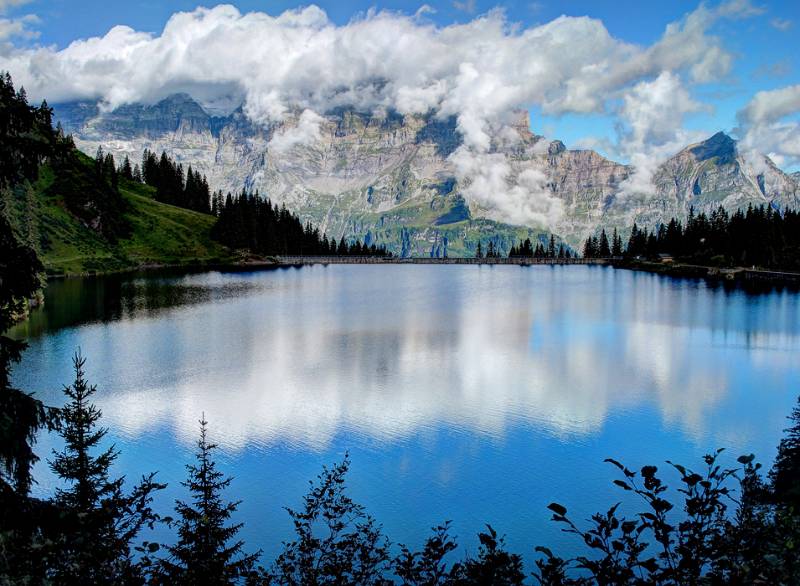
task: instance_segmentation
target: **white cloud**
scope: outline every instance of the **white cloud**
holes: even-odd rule
[[[800,84],[769,91],[758,92],[753,98],[737,115],[739,122],[743,148],[765,153],[779,166],[790,166],[800,164],[800,122],[786,118],[800,112]]]
[[[791,29],[793,25],[793,21],[791,20],[777,17],[770,20],[770,25],[778,31],[785,32]]]
[[[621,125],[618,148],[635,167],[635,173],[621,185],[623,195],[645,194],[653,192],[652,177],[660,163],[690,142],[702,138],[702,133],[693,133],[683,129],[683,120],[686,115],[704,109],[703,105],[692,99],[677,75],[665,72],[652,82],[640,82],[625,94],[620,112]]]
[[[452,4],[455,9],[471,14],[475,13],[476,9],[476,0],[466,0],[462,1],[454,0]]]
[[[746,125],[766,123],[778,120],[790,114],[800,111],[800,84],[775,90],[758,92],[738,115],[741,122]]]
[[[420,18],[427,14],[436,14],[437,10],[433,7],[427,4],[423,4],[415,13],[415,17]]]
[[[455,116],[468,153],[479,160],[492,153],[492,138],[503,133],[515,108],[537,106],[548,115],[596,112],[614,114],[617,102],[629,95],[647,109],[647,100],[636,94],[667,75],[672,84],[681,84],[682,92],[661,96],[666,113],[651,121],[659,127],[640,135],[632,106],[624,110],[627,142],[642,144],[652,154],[651,142],[664,147],[668,113],[678,125],[688,105],[683,84],[705,83],[727,76],[733,59],[710,29],[720,18],[741,18],[760,12],[747,0],[733,0],[711,8],[703,5],[666,28],[661,38],[649,46],[634,45],[613,37],[599,19],[562,16],[545,24],[524,28],[509,22],[498,9],[464,23],[438,27],[420,16],[430,11],[424,7],[410,17],[396,12],[371,11],[343,26],[334,25],[322,10],[314,5],[273,16],[262,12],[241,13],[230,4],[174,14],[159,36],[117,25],[104,36],[75,41],[61,51],[51,47],[13,48],[0,55],[0,70],[9,70],[35,100],[45,97],[52,103],[82,99],[99,101],[106,110],[131,102],[151,103],[176,92],[186,92],[206,106],[242,101],[246,115],[261,123],[285,120],[292,111],[305,111],[307,125],[276,138],[279,149],[313,139],[318,116],[342,105],[365,110],[394,109],[404,114],[433,112],[440,117]],[[526,204],[519,193],[540,193],[535,178],[525,176],[517,190],[500,190],[521,206],[520,216],[555,215],[547,199]],[[510,176],[506,169],[496,168],[473,177],[473,185],[506,183]],[[474,9],[474,2],[466,1],[463,8]],[[462,161],[462,170],[475,167]],[[505,203],[497,211],[506,216]]]
[[[0,0],[0,13],[4,13],[10,9],[30,3],[33,0]]]
[[[324,118],[311,110],[307,109],[300,114],[296,124],[284,129],[272,137],[267,147],[278,153],[285,153],[298,146],[311,144],[317,141],[321,138],[320,129],[320,124],[324,123]]]
[[[393,12],[372,12],[341,27],[331,23],[322,9],[312,6],[272,16],[257,12],[242,14],[230,5],[175,14],[158,36],[117,25],[104,36],[77,41],[61,51],[48,47],[21,49],[0,60],[0,67],[8,68],[33,91],[54,102],[78,99],[99,99],[111,107],[135,101],[153,101],[183,88],[198,94],[201,101],[238,88],[254,117],[281,117],[289,107],[310,108],[319,112],[350,101],[363,108],[396,107],[407,111],[438,110],[444,115],[471,110],[473,116],[493,117],[520,105],[539,104],[549,113],[605,111],[607,98],[628,85],[670,69],[703,80],[726,74],[731,60],[717,39],[706,32],[720,14],[702,7],[666,29],[661,39],[650,47],[633,46],[611,36],[601,21],[588,18],[561,17],[542,25],[520,30],[496,10],[467,23],[439,27]],[[483,103],[490,95],[492,104]]]
[[[554,226],[563,216],[563,202],[547,189],[547,176],[540,170],[528,168],[521,171],[514,169],[506,156],[499,153],[478,152],[464,145],[449,157],[455,168],[457,175],[463,183],[462,192],[466,198],[488,212],[493,219],[507,222],[543,226]]]

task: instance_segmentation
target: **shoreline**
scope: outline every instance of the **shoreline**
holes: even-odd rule
[[[282,257],[250,258],[245,260],[175,263],[148,263],[115,270],[89,271],[78,273],[56,272],[45,272],[45,280],[97,277],[145,272],[155,272],[169,270],[203,271],[224,270],[231,271],[255,269],[337,264],[358,265],[494,265],[528,266],[581,265],[610,266],[619,269],[645,272],[679,278],[697,278],[715,282],[745,283],[754,282],[777,284],[800,285],[800,272],[796,272],[739,267],[719,267],[676,262],[668,263],[654,261],[615,259],[611,258],[593,259],[574,258],[570,259],[498,258],[438,258],[422,257],[400,258],[341,256],[324,257],[320,256],[286,256]]]
[[[653,261],[633,260],[619,260],[611,263],[616,268],[645,272],[678,278],[697,278],[712,282],[725,282],[739,284],[756,283],[764,285],[791,285],[800,286],[800,273],[796,272],[739,267],[720,267],[679,263],[666,263]]]
[[[113,270],[96,270],[77,273],[44,271],[46,280],[94,277],[175,269],[184,269],[188,271],[217,270],[242,270],[275,267],[284,267],[323,264],[347,264],[352,265],[375,264],[405,265],[412,264],[434,264],[447,265],[451,264],[472,265],[516,265],[520,266],[543,265],[611,265],[610,259],[542,259],[520,258],[439,258],[419,257],[403,258],[397,257],[387,258],[383,257],[335,256],[328,257],[320,256],[287,256],[281,257],[251,258],[247,260],[222,262],[150,263]]]

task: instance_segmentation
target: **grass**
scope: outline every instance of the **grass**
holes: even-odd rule
[[[45,166],[41,171],[39,179],[33,187],[36,199],[37,241],[38,251],[48,274],[60,275],[118,271],[153,265],[198,265],[228,262],[232,260],[230,250],[210,239],[210,232],[215,219],[211,216],[154,201],[154,189],[137,183],[121,182],[120,191],[127,207],[124,215],[131,228],[130,236],[111,243],[82,223],[65,209],[63,198],[53,190],[54,176],[52,170]],[[18,225],[25,225],[19,222],[24,207],[21,203],[16,206]]]

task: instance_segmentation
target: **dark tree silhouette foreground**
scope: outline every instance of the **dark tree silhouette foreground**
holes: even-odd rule
[[[791,426],[785,430],[785,434],[779,445],[776,459],[770,474],[770,478],[776,502],[783,507],[791,508],[795,514],[800,514],[800,397],[798,402],[789,418],[791,422]]]
[[[84,371],[85,359],[78,354],[74,358],[75,381],[63,390],[69,400],[62,410],[62,425],[59,432],[64,441],[64,450],[55,453],[50,467],[67,486],[56,490],[54,501],[61,517],[60,534],[52,548],[49,574],[54,582],[60,584],[132,584],[144,582],[140,567],[133,555],[134,541],[145,527],[152,528],[159,518],[151,507],[154,493],[166,486],[155,482],[155,473],[146,476],[127,494],[124,489],[124,478],[111,478],[110,470],[119,453],[112,447],[101,447],[108,430],[97,425],[103,413],[90,401],[97,389],[86,381]]]
[[[362,506],[354,502],[346,493],[345,479],[350,463],[347,455],[342,462],[329,468],[325,467],[304,498],[303,508],[299,510],[287,509],[294,524],[296,539],[284,544],[284,549],[276,561],[270,578],[273,583],[289,586],[304,586],[354,584],[367,586],[390,583],[386,577],[389,570],[389,544],[380,527],[372,517],[367,514]]]
[[[188,465],[189,479],[181,484],[190,490],[191,502],[177,501],[176,506],[178,533],[178,543],[168,547],[170,557],[161,561],[153,582],[165,584],[184,585],[202,584],[215,586],[231,584],[242,578],[250,576],[260,553],[243,554],[243,541],[235,539],[243,524],[229,524],[231,516],[236,510],[239,502],[226,502],[221,494],[228,488],[232,480],[217,469],[211,453],[218,447],[207,440],[207,422],[204,417],[200,421],[200,436],[197,443],[196,464]]]

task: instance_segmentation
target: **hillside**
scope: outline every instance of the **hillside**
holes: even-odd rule
[[[33,184],[27,183],[5,191],[3,195],[7,215],[22,238],[35,247],[49,275],[54,275],[123,270],[145,265],[166,264],[206,264],[230,260],[230,253],[226,248],[210,239],[210,231],[214,221],[214,217],[154,201],[154,189],[138,183],[122,181],[118,189],[123,203],[122,217],[127,225],[124,235],[116,238],[108,238],[79,219],[66,208],[64,193],[64,181],[49,164],[41,167],[38,178]],[[83,154],[78,154],[77,174],[91,175],[94,161]]]

